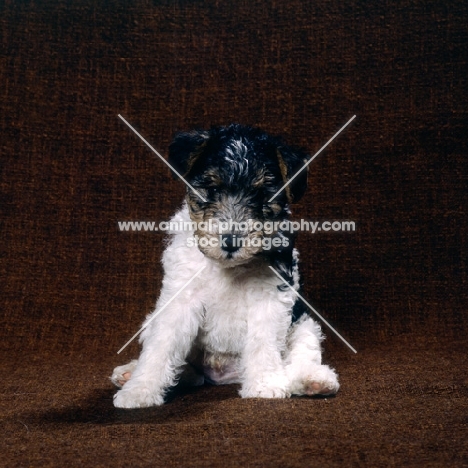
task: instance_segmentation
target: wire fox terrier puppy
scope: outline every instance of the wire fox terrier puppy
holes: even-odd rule
[[[199,385],[206,381],[213,384],[240,384],[240,397],[282,398],[298,395],[335,394],[340,386],[335,371],[321,362],[321,342],[323,338],[320,327],[307,313],[301,301],[286,283],[299,291],[298,254],[293,245],[294,237],[288,229],[289,205],[298,201],[305,192],[307,174],[305,169],[270,202],[271,198],[303,167],[310,157],[299,149],[291,147],[257,129],[236,125],[215,127],[208,131],[197,131],[177,134],[170,147],[169,162],[190,184],[182,209],[172,218],[171,224],[186,227],[173,232],[162,259],[164,274],[161,293],[154,312],[148,316],[140,339],[142,350],[139,358],[114,370],[111,380],[120,390],[114,395],[114,406],[121,408],[137,408],[163,404],[166,391],[180,379]],[[194,275],[203,267],[202,273],[193,280]],[[269,266],[279,273],[281,280]]]

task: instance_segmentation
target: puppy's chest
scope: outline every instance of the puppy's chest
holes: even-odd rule
[[[213,352],[224,353],[237,353],[242,349],[247,331],[248,317],[248,308],[246,302],[247,298],[245,292],[239,287],[236,288],[231,285],[222,285],[213,293],[212,297],[208,298],[204,301],[204,318],[199,333],[199,340],[204,347]]]

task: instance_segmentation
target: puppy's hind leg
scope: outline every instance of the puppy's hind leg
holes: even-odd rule
[[[308,315],[303,315],[291,328],[288,339],[288,350],[285,357],[286,374],[289,380],[289,389],[291,394],[298,395],[307,395],[309,396],[319,394],[324,395],[335,394],[339,388],[338,380],[335,371],[328,366],[322,364],[322,354],[320,344],[323,338],[319,324],[315,323]]]
[[[138,360],[133,360],[128,363],[124,365],[119,366],[115,368],[110,379],[115,386],[121,389],[127,381],[131,378],[132,374],[136,367]]]

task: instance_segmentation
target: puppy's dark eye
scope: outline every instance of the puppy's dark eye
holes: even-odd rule
[[[209,198],[215,197],[218,192],[219,194],[219,187],[215,186],[211,186],[213,187],[209,187],[205,190],[207,190],[207,194]]]
[[[283,214],[283,208],[280,204],[273,202],[269,203],[264,203],[263,208],[263,212],[265,216],[270,217],[275,217],[279,216]]]

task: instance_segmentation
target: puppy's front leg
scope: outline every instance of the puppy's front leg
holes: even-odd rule
[[[174,384],[178,373],[183,365],[197,334],[202,308],[195,300],[188,300],[185,293],[173,301],[158,317],[151,321],[142,333],[140,340],[143,344],[143,348],[135,368],[130,379],[114,397],[114,406],[121,408],[138,408],[163,404],[165,391]],[[148,317],[146,324],[150,321],[152,316],[164,305],[167,294],[164,289],[155,312]]]
[[[240,391],[241,398],[257,397],[264,398],[285,398],[290,396],[289,389],[281,354],[284,348],[285,340],[290,320],[289,314],[287,313],[288,307],[269,295],[252,304],[253,309],[249,310],[247,338],[242,358],[243,370],[242,387]]]

